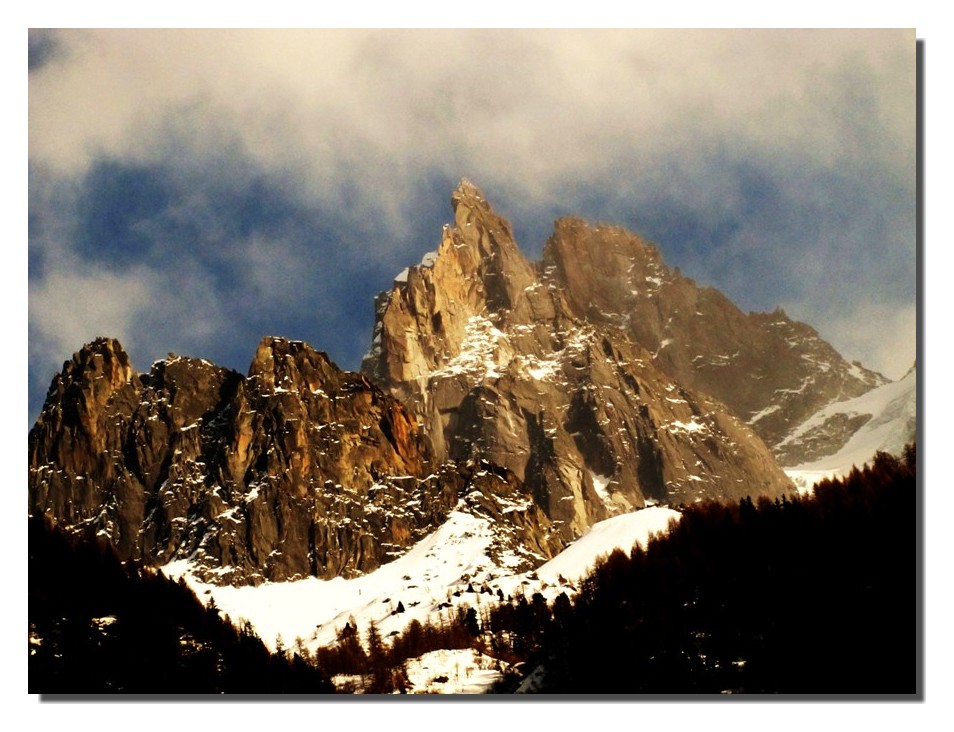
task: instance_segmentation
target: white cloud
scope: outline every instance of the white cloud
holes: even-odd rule
[[[373,221],[386,238],[358,237],[342,245],[341,257],[391,260],[389,248],[415,230],[422,179],[435,174],[451,179],[467,174],[488,190],[496,204],[519,215],[559,208],[572,214],[575,193],[601,191],[640,218],[639,208],[662,198],[719,220],[746,219],[745,202],[726,181],[722,160],[750,159],[780,180],[819,182],[827,170],[895,184],[903,202],[914,195],[914,31],[187,31],[60,31],[58,52],[29,76],[30,163],[56,179],[76,182],[104,156],[128,163],[160,163],[189,194],[177,201],[186,216],[196,207],[216,227],[215,212],[205,208],[195,182],[218,176],[264,175],[310,210],[338,210],[353,222]],[[142,268],[123,274],[94,271],[74,260],[68,211],[61,225],[44,224],[45,240],[30,243],[74,264],[54,267],[30,285],[30,327],[61,358],[102,329],[135,347],[135,339],[166,340],[168,349],[195,348],[201,336],[227,332],[229,311],[201,268],[172,273]],[[235,255],[247,258],[246,284],[271,307],[296,288],[314,287],[307,268],[318,266],[324,278],[334,262],[307,262],[307,250],[254,239],[233,241]],[[826,295],[807,283],[800,302],[785,306],[814,324],[828,321],[837,345],[890,373],[883,336],[869,329],[864,308],[835,318],[820,305]],[[731,264],[745,259],[745,245],[769,233],[788,248],[809,247],[860,229],[856,220],[846,227],[833,215],[813,241],[786,221],[779,231],[748,218],[744,237],[700,257]],[[849,213],[862,217],[882,209],[880,197]],[[903,310],[887,308],[881,315],[907,329]],[[50,216],[49,202],[36,192],[34,212]],[[783,270],[793,258],[786,251],[766,264]],[[908,253],[913,243],[897,236],[897,249]],[[437,229],[416,255],[431,248],[440,233]],[[826,190],[805,192],[825,199]],[[783,194],[799,196],[795,184]]]
[[[31,340],[31,349],[55,363],[98,336],[116,337],[128,351],[135,347],[139,339],[137,321],[140,313],[155,302],[156,294],[152,275],[147,271],[140,269],[122,275],[92,270],[84,272],[55,271],[29,286],[29,311],[30,325],[37,337]]]
[[[268,170],[297,171],[302,185],[314,195],[334,198],[343,178],[376,188],[373,194],[397,196],[422,171],[435,166],[464,168],[479,180],[519,187],[524,195],[546,196],[556,182],[605,174],[622,160],[638,166],[628,174],[641,177],[665,155],[691,156],[727,133],[749,145],[774,150],[795,147],[814,159],[844,155],[840,101],[806,98],[849,68],[866,68],[868,80],[888,91],[874,111],[890,139],[911,139],[913,74],[898,76],[898,54],[913,72],[914,32],[863,31],[212,31],[69,31],[60,36],[67,50],[30,77],[30,156],[65,173],[79,173],[101,154],[136,159],[179,153],[184,160],[230,143]],[[170,148],[170,131],[182,135]]]
[[[916,352],[917,314],[915,305],[893,305],[873,303],[865,303],[838,317],[820,323],[804,318],[815,325],[821,336],[827,340],[848,360],[860,360],[865,366],[881,373],[893,380],[901,378],[913,366]]]
[[[215,291],[202,271],[191,267],[181,267],[162,272],[143,266],[136,266],[122,272],[113,272],[68,259],[57,263],[45,276],[31,281],[29,287],[30,358],[33,363],[57,365],[83,345],[100,336],[117,338],[140,371],[148,370],[151,361],[172,352],[190,355],[203,355],[203,344],[214,337],[222,337],[222,331],[234,326],[217,300]]]

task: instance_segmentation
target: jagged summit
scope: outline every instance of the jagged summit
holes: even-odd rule
[[[653,353],[654,364],[681,383],[716,397],[749,423],[769,445],[776,445],[798,424],[827,403],[860,395],[887,380],[881,375],[847,362],[809,326],[790,319],[780,307],[771,313],[744,313],[717,289],[701,286],[665,265],[657,248],[640,237],[615,226],[590,226],[578,220],[559,221],[544,251],[543,268],[555,285],[565,290],[575,312],[594,322],[614,328]]]
[[[375,388],[364,375],[339,370],[325,355],[303,342],[268,336],[260,342],[246,376],[201,359],[174,356],[154,363],[148,373],[137,374],[117,340],[100,339],[82,348],[55,378],[41,416],[29,435],[29,507],[77,530],[108,537],[122,557],[158,564],[189,558],[196,574],[210,581],[240,584],[314,576],[350,576],[375,569],[430,532],[457,508],[491,519],[501,529],[494,549],[514,566],[534,567],[564,546],[516,477],[502,468],[487,469],[478,461],[461,466],[435,463],[422,429],[399,401]]]
[[[453,209],[456,211],[458,204],[463,201],[467,201],[473,206],[481,206],[489,210],[490,206],[483,193],[471,180],[466,177],[462,177],[459,181],[457,187],[452,193],[451,197]]]
[[[76,383],[84,380],[93,381],[103,380],[103,384],[97,384],[97,394],[106,395],[135,378],[136,374],[130,363],[129,357],[117,339],[104,337],[98,337],[75,353],[70,361],[65,362],[59,379],[55,379],[51,389],[61,385]]]
[[[591,318],[614,293],[605,293],[605,279],[633,267],[632,234],[617,228],[590,227],[578,218],[560,219],[542,263],[533,266],[519,251],[509,223],[497,215],[476,187],[466,182],[452,196],[456,223],[445,229],[435,257],[409,270],[405,279],[377,298],[377,319],[372,346],[362,369],[406,403],[425,428],[438,459],[466,460],[480,454],[508,468],[530,485],[538,502],[570,539],[604,517],[645,505],[647,500],[692,500],[705,496],[725,498],[754,492],[776,495],[790,486],[760,441],[713,399],[683,388],[655,366],[652,355],[618,328]],[[658,250],[643,242],[643,269],[659,266]],[[573,255],[575,250],[608,243],[614,245],[586,255]]]
[[[449,354],[458,352],[468,335],[467,327],[473,317],[485,317],[496,320],[526,305],[526,291],[535,278],[534,270],[517,248],[509,222],[498,216],[476,187],[464,181],[452,196],[456,224],[444,227],[439,247],[420,264],[410,267],[397,278],[392,290],[380,294],[376,300],[376,310],[379,314],[370,349],[362,364],[362,371],[385,383],[395,383],[417,379],[443,366],[449,360]],[[413,334],[400,332],[399,323],[414,322]]]
[[[139,374],[117,340],[101,338],[81,348],[54,379],[41,415],[30,433],[30,508],[75,528],[108,537],[122,555],[157,564],[188,558],[205,579],[236,583],[361,574],[396,557],[459,510],[482,517],[493,525],[495,566],[533,568],[600,520],[650,504],[782,495],[793,489],[766,444],[793,461],[821,453],[829,436],[847,439],[842,429],[802,430],[810,439],[785,441],[803,421],[833,401],[863,394],[883,378],[845,361],[810,328],[781,312],[744,314],[723,295],[667,268],[657,247],[623,228],[566,217],[557,221],[539,262],[531,264],[518,249],[510,223],[497,214],[478,188],[464,178],[452,194],[453,223],[443,228],[438,246],[376,298],[376,328],[360,374],[344,371],[305,342],[270,335],[261,340],[245,375],[200,359],[172,355]]]
[[[309,391],[313,392],[329,381],[341,378],[342,372],[330,359],[327,354],[316,350],[303,341],[296,341],[274,336],[267,336],[260,341],[248,370],[248,377],[260,379],[262,385],[274,390],[291,389]]]

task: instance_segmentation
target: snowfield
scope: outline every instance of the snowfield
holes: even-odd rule
[[[613,517],[593,525],[590,530],[558,555],[537,569],[536,574],[542,583],[558,583],[561,576],[566,580],[574,583],[586,576],[599,558],[607,555],[618,548],[628,553],[636,543],[645,547],[652,535],[667,533],[670,523],[679,520],[681,513],[667,507],[657,506]],[[560,593],[555,591],[553,598]]]
[[[550,602],[562,592],[573,595],[576,583],[587,574],[598,558],[620,548],[628,553],[637,542],[644,547],[653,534],[664,533],[681,515],[670,508],[657,506],[614,517],[596,524],[563,552],[532,572],[514,575],[507,567],[507,555],[496,565],[486,554],[494,537],[490,521],[461,511],[453,512],[442,526],[412,547],[406,554],[366,575],[351,579],[320,580],[315,577],[293,582],[266,583],[256,587],[217,586],[199,582],[190,572],[189,561],[176,561],[161,568],[168,577],[183,578],[206,604],[213,598],[221,613],[237,624],[247,620],[269,648],[292,648],[298,639],[311,651],[334,642],[338,631],[350,620],[356,621],[362,640],[372,620],[383,639],[402,631],[412,619],[437,621],[442,613],[454,613],[460,605],[478,608],[483,604],[498,602],[498,589],[504,597],[539,592]],[[488,688],[500,675],[500,666],[475,656],[469,651],[445,651],[443,656],[427,655],[408,663],[408,673],[415,691],[427,689],[444,693],[470,693]],[[446,676],[449,681],[437,683],[432,678]]]
[[[900,454],[914,432],[916,424],[916,367],[912,367],[902,379],[878,387],[858,397],[828,405],[807,420],[784,441],[782,445],[798,439],[836,414],[859,415],[872,415],[871,419],[856,432],[840,451],[834,454],[816,461],[785,469],[786,474],[792,479],[801,493],[810,492],[815,483],[825,478],[834,478],[847,475],[854,466],[860,467],[871,460],[877,451]]]

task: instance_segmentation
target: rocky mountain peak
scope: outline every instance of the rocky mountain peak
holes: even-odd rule
[[[65,385],[85,385],[92,399],[90,403],[103,404],[113,392],[134,380],[136,374],[123,347],[117,339],[100,337],[86,345],[73,355],[72,360],[65,362],[59,379],[53,383]]]
[[[343,373],[328,357],[325,353],[317,351],[302,341],[296,341],[269,335],[261,340],[248,370],[249,379],[256,380],[260,390],[280,391],[314,392],[326,384],[340,382]]]
[[[517,477],[502,468],[483,469],[478,461],[462,466],[435,464],[422,427],[398,400],[374,387],[365,376],[340,370],[323,354],[301,341],[272,337],[261,340],[246,376],[201,359],[171,355],[153,364],[149,372],[138,376],[118,342],[102,339],[83,347],[54,379],[40,419],[30,433],[29,499],[31,512],[45,514],[72,529],[109,538],[121,556],[158,564],[188,557],[196,572],[210,581],[242,584],[311,576],[350,576],[376,568],[434,529],[454,510],[464,508],[507,526],[496,548],[528,568],[550,557],[564,545]]]
[[[478,278],[483,286],[484,301],[478,304],[494,313],[513,309],[525,287],[533,281],[533,269],[519,250],[514,239],[510,222],[498,215],[479,189],[464,178],[451,197],[455,221],[455,227],[449,231],[445,230],[445,243],[449,237],[455,249],[465,248],[474,254],[473,260],[463,259],[470,267],[462,267],[461,274]],[[438,250],[438,257],[450,254],[442,241],[442,251]]]
[[[104,416],[115,406],[124,404],[140,386],[139,378],[120,342],[111,338],[98,338],[74,353],[72,360],[64,362],[62,371],[54,377],[47,395],[46,404],[30,433],[30,453],[31,465],[37,458],[34,447],[40,440],[48,443],[47,451],[52,459],[76,472],[102,468],[106,461],[107,435],[103,427]]]
[[[800,423],[829,402],[855,397],[887,381],[881,375],[846,361],[809,326],[791,319],[780,307],[769,313],[744,313],[717,289],[701,286],[665,264],[656,246],[619,227],[602,224],[592,225],[573,218],[559,220],[545,247],[541,268],[545,279],[562,290],[575,316],[614,330],[651,352],[654,365],[678,382],[724,402],[737,415],[744,420],[771,446],[775,447]],[[785,452],[786,462],[801,457]]]
[[[492,209],[481,190],[472,182],[466,178],[461,178],[456,189],[452,192],[451,197],[452,207],[455,215],[461,206],[466,210],[472,211],[479,210],[488,214],[492,214]]]
[[[662,284],[663,280],[671,275],[663,264],[658,248],[640,237],[620,227],[607,224],[591,224],[577,217],[564,217],[555,222],[554,231],[545,244],[540,269],[545,279],[563,289],[575,315],[614,325],[622,325],[622,319],[638,292]]]
[[[528,307],[526,292],[535,281],[534,269],[517,248],[509,222],[496,214],[479,189],[464,179],[452,195],[455,223],[444,227],[438,249],[426,254],[420,264],[409,267],[398,275],[391,290],[380,294],[376,301],[377,320],[371,347],[363,362],[362,369],[384,383],[401,383],[423,378],[446,365],[470,337],[475,322],[499,323],[521,317]],[[414,328],[402,330],[405,323],[414,323]],[[398,390],[397,395],[403,399],[407,394]]]
[[[645,505],[647,500],[693,500],[699,496],[726,497],[756,492],[777,495],[791,487],[761,441],[714,400],[682,387],[654,365],[652,352],[627,337],[618,307],[634,287],[627,281],[618,281],[620,272],[643,280],[664,275],[656,248],[619,227],[591,226],[579,219],[560,219],[542,262],[535,268],[520,254],[509,224],[496,215],[477,187],[464,181],[454,194],[455,225],[445,227],[440,249],[396,280],[392,289],[378,297],[375,336],[363,369],[407,404],[430,438],[436,458],[464,461],[482,457],[505,467],[528,484],[538,504],[569,540],[603,517]]]

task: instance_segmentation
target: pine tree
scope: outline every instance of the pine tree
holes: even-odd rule
[[[393,690],[391,682],[391,675],[385,645],[381,638],[375,622],[371,621],[368,626],[367,637],[367,670],[371,677],[371,681],[367,691],[371,693],[389,693]]]

